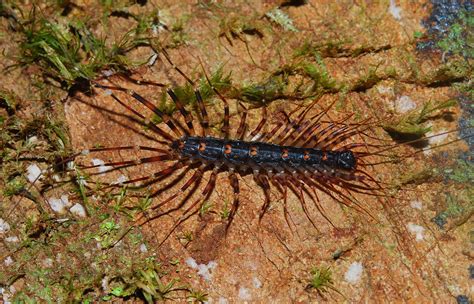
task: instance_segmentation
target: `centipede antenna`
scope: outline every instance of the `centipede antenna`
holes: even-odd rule
[[[453,133],[458,132],[461,130],[459,129],[454,129],[456,130],[452,130],[421,138],[396,144],[391,145],[383,149],[376,151],[373,152],[375,153],[379,153],[384,152],[403,146],[411,145],[428,140],[428,139]],[[458,141],[466,139],[474,136],[474,135],[470,135],[465,137],[456,139],[455,141]],[[429,148],[431,149],[444,146],[445,144],[441,145]]]
[[[417,154],[422,153],[426,151],[430,151],[439,148],[452,144],[452,143],[465,140],[466,138],[474,136],[474,135],[466,137],[456,139],[452,141],[427,148],[408,153],[400,156],[400,154],[398,157],[406,158],[411,157]],[[370,163],[366,163],[366,165],[371,166],[381,165],[384,164],[393,163],[393,161],[389,160],[384,160],[386,161],[382,161]],[[411,144],[421,141],[424,139],[426,140],[426,139],[434,137],[441,135],[442,134],[437,134],[439,135],[429,136],[431,137],[426,137],[422,139],[410,142],[408,142],[400,144],[400,145]],[[379,155],[386,156],[378,153],[379,151],[377,151],[365,155],[361,155],[361,157],[365,157],[375,155]],[[380,150],[381,151],[380,152],[388,151],[393,149],[399,147],[398,144],[397,146],[393,146],[389,148]],[[450,130],[449,132],[445,132],[448,133],[452,133]]]

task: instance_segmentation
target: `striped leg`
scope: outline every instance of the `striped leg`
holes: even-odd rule
[[[201,182],[203,173],[206,166],[205,164],[201,164],[194,173],[186,182],[180,189],[179,191],[169,197],[165,200],[159,204],[151,208],[153,212],[158,211],[163,207],[182,194],[186,192],[191,185],[193,186],[183,199],[181,199],[180,203],[176,206],[172,208],[156,214],[151,217],[147,217],[146,220],[136,225],[137,226],[142,226],[150,221],[165,215],[169,214],[182,208],[186,202],[195,192],[199,186]],[[191,168],[187,167],[187,169],[179,176],[177,181],[180,181],[189,170]],[[160,192],[163,192],[164,190],[160,188]],[[139,222],[138,220],[135,222]]]
[[[245,136],[246,130],[246,125],[247,111],[248,111],[246,107],[241,103],[239,101],[239,104],[243,109],[242,115],[236,135],[236,136],[239,140],[243,140]]]
[[[113,90],[123,92],[129,94],[133,98],[139,102],[163,120],[163,121],[173,132],[178,138],[183,135],[177,126],[181,125],[169,115],[163,112],[157,108],[154,104],[137,93],[135,91],[124,88],[117,86],[108,86],[96,83],[94,85],[99,88],[107,90]],[[138,112],[132,111],[136,114]],[[113,96],[114,99],[118,99]]]
[[[200,59],[200,64],[203,71],[206,79],[209,85],[216,95],[218,95],[224,105],[224,124],[222,130],[221,128],[221,132],[224,138],[227,139],[229,138],[230,130],[230,115],[229,104],[225,97],[216,89],[210,80],[207,74],[201,61]]]
[[[188,128],[188,132],[186,133],[194,137],[195,133],[195,132],[193,124],[193,119],[191,114],[185,110],[185,108],[183,104],[172,90],[167,90],[168,95],[170,96],[178,109],[183,117]]]
[[[258,140],[258,138],[254,139],[255,137],[255,136],[259,135],[260,132],[264,126],[267,120],[267,111],[265,106],[263,106],[262,109],[262,118],[258,125],[257,126],[250,134],[250,135],[252,139],[250,140]],[[260,135],[259,137],[261,137]]]
[[[265,214],[268,210],[270,206],[271,199],[270,195],[270,191],[271,189],[269,181],[266,175],[259,173],[259,171],[255,169],[253,170],[254,178],[255,182],[263,189],[265,198],[265,201],[261,208],[261,210],[259,216],[259,221],[260,223],[262,219]]]
[[[233,198],[233,202],[229,216],[229,218],[228,222],[226,226],[226,235],[232,223],[236,213],[239,207],[240,203],[239,195],[240,193],[239,180],[238,180],[236,172],[232,169],[230,170],[229,171],[229,178],[230,184],[233,189],[233,194],[234,192]]]
[[[198,107],[201,115],[201,119],[199,121],[201,125],[202,129],[202,136],[204,137],[208,135],[209,133],[209,119],[207,111],[203,100],[201,94],[198,89],[195,88],[195,84],[189,77],[185,75],[185,73],[172,62],[168,54],[165,49],[161,49],[161,52],[172,67],[193,87]]]

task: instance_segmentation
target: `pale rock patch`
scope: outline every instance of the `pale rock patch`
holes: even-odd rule
[[[5,233],[10,230],[10,225],[6,221],[1,218],[0,219],[0,234]]]
[[[27,167],[27,178],[30,183],[33,183],[38,180],[38,179],[41,175],[42,171],[36,164],[32,164]]]
[[[408,223],[407,226],[408,230],[412,233],[415,234],[416,240],[416,241],[420,241],[424,240],[424,232],[425,228],[419,225],[414,224],[412,223]]]
[[[58,199],[53,197],[48,199],[48,202],[53,211],[57,213],[64,213],[66,208],[71,206],[71,204],[69,201],[68,195],[64,194]]]
[[[69,209],[70,212],[75,215],[81,217],[86,217],[86,212],[84,206],[78,203],[77,203]]]
[[[345,274],[345,280],[351,284],[356,284],[360,279],[362,275],[363,271],[363,267],[362,263],[358,262],[353,262],[349,267],[349,268]]]

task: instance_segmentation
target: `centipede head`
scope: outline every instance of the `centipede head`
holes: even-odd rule
[[[340,168],[348,170],[353,170],[355,169],[357,165],[357,161],[355,157],[353,152],[349,150],[341,152],[340,152],[337,157],[337,164]]]

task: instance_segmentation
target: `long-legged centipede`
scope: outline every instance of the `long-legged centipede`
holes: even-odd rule
[[[273,188],[282,200],[285,220],[291,226],[287,203],[289,193],[295,194],[305,216],[313,226],[318,229],[309,210],[312,205],[333,226],[332,220],[325,214],[329,199],[371,216],[370,208],[359,197],[366,195],[376,197],[388,197],[383,182],[374,177],[373,167],[390,161],[386,153],[400,146],[396,144],[387,144],[377,139],[374,129],[378,122],[369,118],[353,123],[351,114],[336,120],[329,118],[328,113],[333,104],[314,112],[315,101],[306,107],[299,107],[288,113],[282,109],[274,114],[279,118],[269,127],[268,109],[263,106],[260,120],[251,129],[248,124],[248,108],[239,101],[237,105],[241,113],[236,130],[231,130],[229,101],[215,88],[204,72],[208,83],[222,104],[223,119],[217,132],[211,129],[209,112],[199,90],[195,89],[196,114],[191,113],[171,88],[166,91],[177,110],[179,116],[167,114],[158,108],[156,103],[123,86],[98,80],[93,85],[133,117],[129,118],[151,131],[152,144],[148,146],[131,144],[124,146],[86,149],[72,158],[78,161],[85,155],[107,152],[125,153],[129,151],[135,152],[138,158],[78,165],[80,169],[92,175],[101,175],[133,167],[145,166],[154,163],[160,163],[159,170],[134,178],[122,178],[117,182],[101,182],[102,186],[113,189],[118,187],[133,186],[140,188],[160,184],[148,193],[148,198],[156,198],[155,202],[137,219],[137,225],[142,225],[152,220],[177,211],[181,212],[175,227],[200,210],[213,194],[219,176],[224,176],[232,190],[232,201],[226,226],[228,230],[239,209],[241,177],[251,174],[255,184],[263,194],[263,201],[260,205],[259,220],[263,218],[271,206]],[[195,88],[194,82],[172,63],[167,53],[163,50],[162,55],[187,82]],[[139,106],[147,110],[164,123],[156,125],[150,117],[139,110]],[[101,169],[97,174],[91,171]]]

